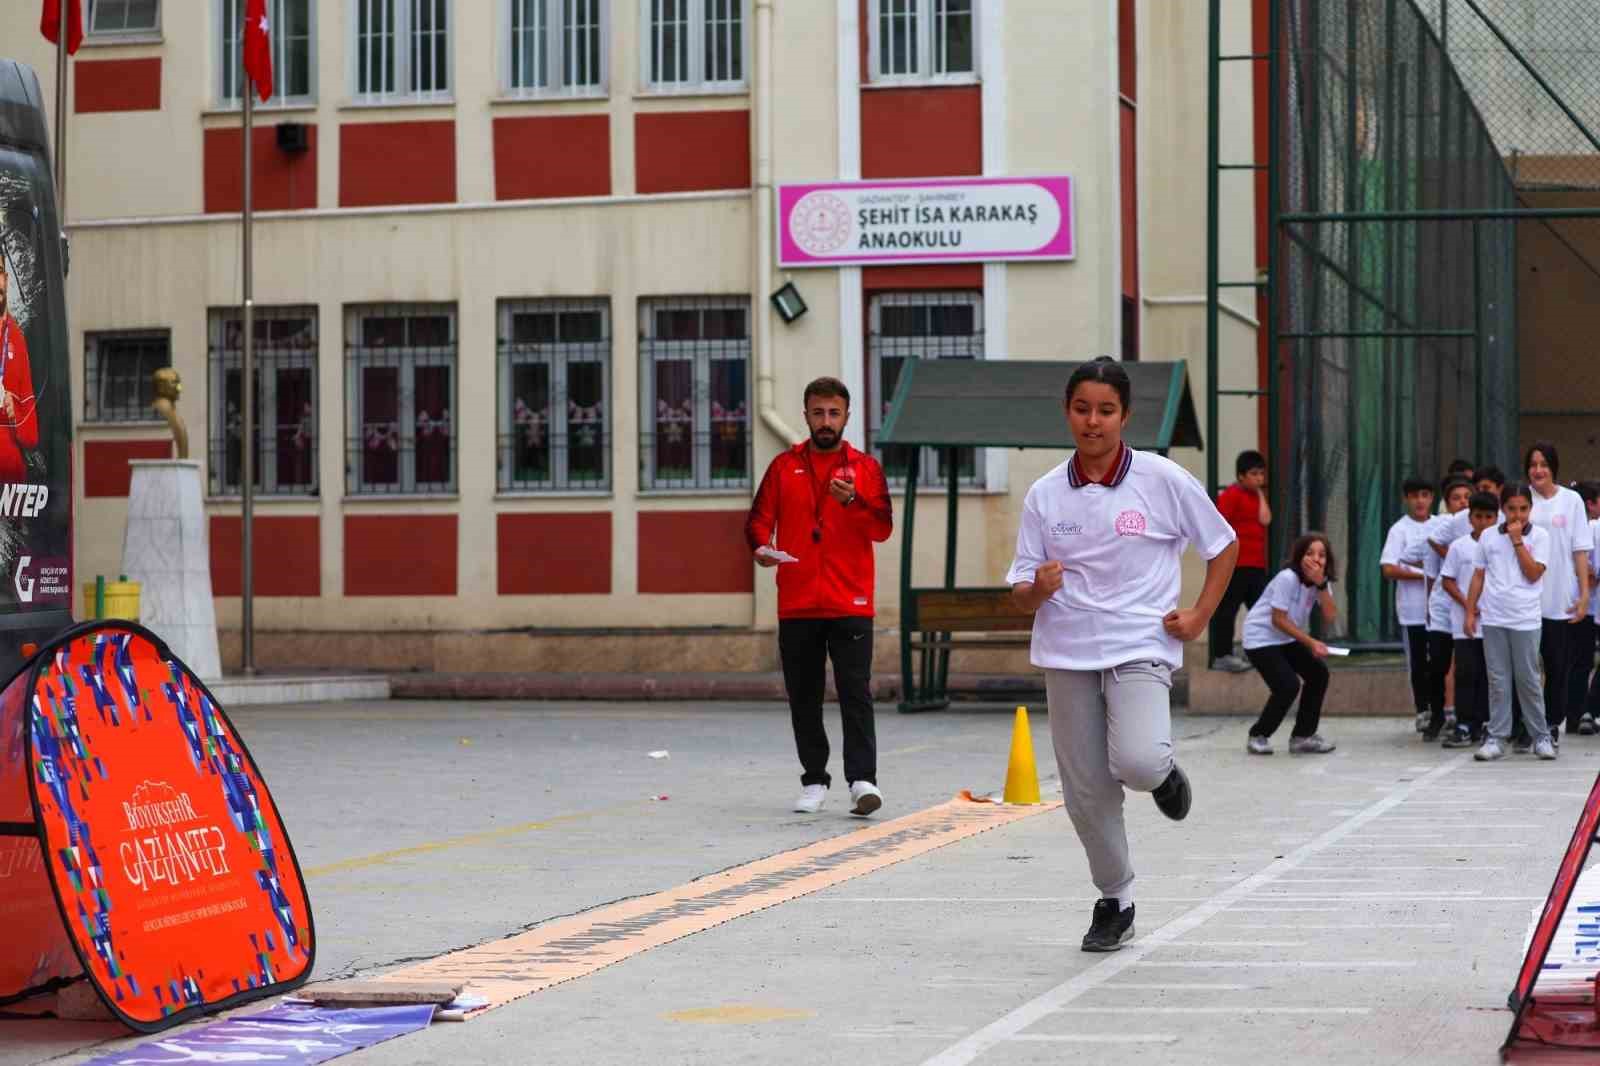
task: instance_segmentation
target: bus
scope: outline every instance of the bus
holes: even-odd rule
[[[13,60],[0,59],[0,678],[12,676],[31,651],[71,625],[73,576],[72,409],[70,398],[69,339],[65,289],[69,249],[57,207],[48,128],[39,80],[31,67]]]

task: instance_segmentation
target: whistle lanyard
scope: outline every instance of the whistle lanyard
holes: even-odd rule
[[[822,537],[822,528],[823,524],[822,513],[826,495],[818,496],[812,449],[808,445],[806,449],[806,459],[808,488],[811,494],[814,516],[814,524],[812,534],[812,541],[820,544]],[[834,468],[837,469],[837,461]]]

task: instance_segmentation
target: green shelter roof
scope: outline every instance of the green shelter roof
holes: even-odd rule
[[[1023,360],[913,359],[905,360],[889,411],[877,439],[879,444],[1071,449],[1074,445],[1063,411],[1064,386],[1080,362]],[[1184,359],[1168,362],[1132,362],[1122,364],[1132,383],[1132,413],[1123,436],[1132,447],[1164,453],[1172,447],[1204,447]]]

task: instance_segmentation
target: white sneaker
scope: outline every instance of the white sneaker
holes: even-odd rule
[[[1545,737],[1538,740],[1534,746],[1534,753],[1538,759],[1549,761],[1557,758],[1557,750],[1550,737]]]
[[[817,813],[823,806],[827,796],[827,787],[819,784],[812,784],[804,787],[800,796],[795,802],[793,810],[799,813]]]
[[[1318,734],[1313,734],[1304,738],[1295,737],[1290,740],[1290,754],[1327,754],[1336,750],[1336,745],[1324,739]]]
[[[1274,750],[1268,737],[1250,735],[1247,741],[1247,752],[1256,755],[1272,755]]]
[[[1485,739],[1482,745],[1474,755],[1476,761],[1484,762],[1502,759],[1506,756],[1506,751],[1497,738],[1491,736]]]
[[[1431,719],[1431,713],[1427,711],[1420,711],[1416,713],[1415,722],[1415,731],[1419,733],[1425,733],[1428,729]]]
[[[865,817],[870,815],[879,809],[882,804],[882,795],[875,785],[870,782],[862,780],[850,783],[850,793],[853,803],[852,814]]]

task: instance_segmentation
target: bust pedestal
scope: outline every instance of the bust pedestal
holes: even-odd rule
[[[157,634],[184,663],[204,681],[222,676],[210,567],[207,525],[198,460],[131,460],[132,475],[121,571],[141,584],[140,622]]]

